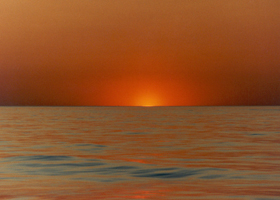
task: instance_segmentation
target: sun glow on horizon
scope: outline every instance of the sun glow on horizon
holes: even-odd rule
[[[144,104],[144,105],[141,106],[143,107],[155,107],[155,105],[148,104]]]
[[[135,103],[136,106],[149,107],[159,106],[163,104],[160,101],[159,97],[158,97],[153,94],[154,95],[150,94],[148,94],[138,97]]]

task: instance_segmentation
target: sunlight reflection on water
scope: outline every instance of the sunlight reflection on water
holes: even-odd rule
[[[0,147],[0,199],[62,199],[192,199],[275,199],[280,196],[280,107],[153,107],[149,108],[139,107],[0,107],[0,132],[1,136]]]

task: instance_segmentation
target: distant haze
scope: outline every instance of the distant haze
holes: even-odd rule
[[[69,105],[126,106],[158,105],[163,106],[213,105],[280,105],[280,0],[133,0],[2,0],[0,4],[0,105]]]

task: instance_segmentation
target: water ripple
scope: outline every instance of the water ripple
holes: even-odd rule
[[[181,178],[190,176],[198,174],[198,172],[201,170],[183,169],[184,170],[178,169],[174,171],[174,169],[166,170],[168,169],[160,169],[160,168],[158,169],[140,170],[133,173],[134,178],[135,177],[139,177],[156,178],[168,178],[166,179],[173,178]]]
[[[205,179],[211,179],[220,178],[221,176],[213,174],[213,172],[222,171],[226,171],[225,169],[215,168],[198,168],[200,169],[186,168],[173,167],[167,168],[160,168],[155,165],[153,166],[146,164],[142,164],[134,166],[129,162],[125,162],[124,165],[113,165],[109,161],[96,159],[86,159],[72,156],[52,155],[36,155],[32,156],[20,156],[5,158],[5,162],[10,162],[11,169],[18,173],[30,175],[57,176],[62,176],[80,174],[86,174],[91,177],[99,175],[106,176],[112,176],[120,175],[124,177],[139,178],[148,178],[171,179],[175,179],[184,178],[196,175],[200,175],[200,178]],[[115,180],[115,177],[111,179]]]
[[[59,161],[72,160],[75,158],[71,156],[59,156],[55,155],[57,156],[49,155],[34,155],[32,156],[15,156],[6,158],[3,160],[7,162],[12,161]]]

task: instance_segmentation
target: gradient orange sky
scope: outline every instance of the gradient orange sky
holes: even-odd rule
[[[140,106],[145,105],[174,106],[203,105],[280,105],[280,0],[129,0],[5,0],[0,2],[0,105],[67,105]]]

